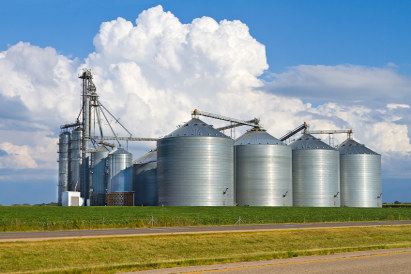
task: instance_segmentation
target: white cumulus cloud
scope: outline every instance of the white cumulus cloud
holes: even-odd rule
[[[57,169],[57,136],[60,124],[74,121],[80,109],[81,82],[77,77],[83,67],[90,68],[94,74],[94,81],[101,100],[136,137],[158,137],[169,133],[179,124],[190,119],[190,112],[195,108],[247,120],[258,116],[263,126],[276,138],[306,121],[315,129],[354,129],[356,139],[383,155],[385,167],[396,169],[395,161],[411,162],[410,127],[410,79],[395,72],[395,67],[378,68],[352,65],[322,66],[299,65],[283,73],[275,74],[272,82],[265,82],[259,78],[268,68],[264,46],[251,36],[247,25],[239,21],[222,20],[218,22],[209,17],[198,18],[187,24],[183,24],[170,12],[164,11],[160,5],[142,12],[134,23],[121,18],[102,24],[94,39],[95,50],[84,60],[80,61],[60,55],[53,48],[41,48],[25,43],[19,43],[0,53],[0,145],[4,155],[0,154],[0,167],[12,167],[3,161],[4,157],[11,157],[8,151],[16,149],[29,158],[13,156],[17,166],[31,168]],[[139,144],[140,153],[152,144]],[[346,136],[337,136],[338,141],[343,141]],[[219,126],[221,122],[207,120]],[[245,129],[237,131],[237,136]]]

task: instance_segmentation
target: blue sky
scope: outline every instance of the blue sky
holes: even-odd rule
[[[271,71],[282,72],[288,67],[303,64],[321,65],[353,64],[383,67],[391,62],[397,64],[399,72],[407,74],[411,73],[410,51],[411,45],[410,19],[411,5],[410,1],[254,1],[115,1],[41,1],[18,0],[14,1],[3,1],[0,13],[1,33],[0,44],[2,51],[22,40],[41,47],[52,46],[61,54],[80,58],[84,58],[94,49],[92,39],[97,32],[101,23],[121,17],[133,21],[142,10],[161,4],[165,10],[171,11],[183,23],[189,23],[195,18],[209,16],[218,21],[225,19],[241,21],[249,26],[251,35],[267,47],[267,58]]]
[[[59,123],[70,122],[79,105],[77,72],[79,67],[90,66],[97,72],[96,82],[113,110],[126,121],[133,114],[112,102],[137,96],[135,103],[148,113],[160,107],[159,98],[151,94],[174,93],[175,105],[167,104],[170,113],[179,108],[174,120],[166,120],[172,127],[163,127],[161,120],[171,118],[153,115],[149,127],[141,125],[130,125],[137,135],[158,136],[168,132],[185,117],[186,105],[200,106],[221,113],[232,108],[231,114],[250,119],[256,115],[264,115],[262,121],[275,137],[306,119],[314,125],[335,128],[353,127],[359,140],[383,155],[384,201],[411,201],[411,152],[410,89],[411,79],[411,1],[27,1],[12,1],[2,1],[0,12],[0,74],[0,98],[3,102],[0,107],[0,184],[5,191],[0,192],[0,204],[49,202],[56,201],[57,155],[49,143],[56,143]],[[240,74],[247,71],[249,77],[242,81],[229,75],[224,77],[237,85],[227,95],[222,87],[228,83],[218,80],[208,88],[214,90],[191,95],[193,89],[204,87],[202,82],[180,86],[181,81],[171,81],[170,77],[185,80],[193,75],[183,71],[161,70],[162,75],[173,75],[159,83],[156,66],[147,64],[144,57],[118,56],[111,51],[110,41],[102,42],[97,49],[95,37],[104,37],[100,29],[103,22],[116,20],[119,29],[126,27],[116,19],[120,17],[136,26],[135,20],[142,12],[158,5],[162,6],[164,13],[169,12],[183,24],[191,27],[193,20],[204,16],[212,18],[221,26],[220,20],[238,20],[248,27],[250,37],[240,42],[236,37],[247,32],[237,26],[224,31],[224,36],[234,38],[231,50],[220,49],[222,58],[232,52],[236,55],[231,59],[216,61],[207,47],[208,41],[197,38],[205,53],[200,62],[209,67],[199,69],[198,75],[208,75],[222,66]],[[235,96],[238,89],[245,94],[253,89],[262,90],[265,102],[273,102],[260,112]],[[38,76],[40,70],[45,77],[63,79],[55,94],[64,93],[67,104],[59,103],[58,110],[41,105],[50,100],[49,91],[54,84]],[[130,68],[121,68],[124,62],[140,68],[142,73],[134,76],[142,81],[135,83],[130,79],[119,80],[114,70],[106,68],[112,65],[129,73]],[[114,101],[109,92],[112,87],[127,89],[142,82],[148,83],[138,87],[145,92],[126,92]],[[45,160],[40,157],[22,161],[17,155],[46,154],[50,159]],[[189,62],[177,54],[179,62],[168,61],[171,67],[190,66]],[[26,136],[24,128],[33,127],[34,140],[25,140],[13,136]],[[10,161],[15,161],[14,167],[4,163],[7,150],[10,157],[12,150],[20,151]],[[39,56],[26,67],[17,56]],[[126,43],[125,51],[146,52],[150,51]],[[65,64],[57,73],[51,57]],[[133,148],[140,154],[149,149],[149,144]],[[30,103],[34,100],[24,98],[39,98],[39,111]],[[230,98],[225,102],[209,103],[216,98]],[[209,40],[220,41],[222,36],[215,34]],[[1,52],[7,55],[8,60],[1,63]],[[141,20],[141,25],[153,23],[147,18]],[[46,46],[54,49],[56,53],[45,51]],[[194,50],[188,55],[200,58]],[[181,25],[175,24],[174,28],[181,32]],[[158,25],[166,33],[168,26]],[[153,46],[154,50],[164,50],[160,47]],[[159,12],[154,15],[160,17],[165,14]],[[258,51],[255,58],[248,57]],[[99,57],[90,57],[93,52]],[[17,46],[21,42],[31,43]],[[283,117],[280,123],[276,117]]]

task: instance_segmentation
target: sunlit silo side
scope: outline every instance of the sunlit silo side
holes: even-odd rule
[[[159,205],[172,206],[232,206],[234,202],[234,165],[233,140],[202,121],[194,118],[170,134],[157,141],[157,155],[158,197]]]
[[[341,189],[341,206],[352,207],[382,207],[382,192],[381,169],[381,155],[373,151],[361,144],[351,139],[348,139],[338,146],[340,154]]]
[[[140,158],[133,162],[133,179],[134,201],[135,206],[156,206],[158,198],[157,191],[158,193],[157,180],[157,149],[152,150]]]
[[[68,190],[71,191],[80,191],[80,182],[81,148],[81,142],[82,132],[81,128],[77,128],[72,130],[71,134],[71,138],[69,144],[69,150],[70,154],[69,161],[69,185]]]
[[[68,132],[62,132],[59,136],[59,158],[58,160],[59,164],[59,168],[58,191],[58,205],[61,206],[62,204],[62,194],[63,192],[68,190],[69,176],[69,149],[70,133]]]
[[[293,206],[320,207],[340,207],[340,177],[339,154],[337,150],[311,135],[303,134],[300,138],[290,144],[292,150],[293,202]]]
[[[132,186],[132,154],[122,148],[119,148],[108,154],[108,183],[107,205],[118,205],[116,206],[133,205],[134,203],[134,198]]]
[[[292,206],[292,152],[291,148],[269,134],[266,131],[258,129],[252,129],[237,139],[235,143],[236,197],[237,204],[241,206],[247,205],[252,206]]]
[[[90,171],[91,175],[90,194],[90,201],[92,206],[104,206],[106,203],[107,181],[108,179],[108,168],[106,168],[106,160],[110,151],[106,147],[102,146],[91,152],[91,162]]]

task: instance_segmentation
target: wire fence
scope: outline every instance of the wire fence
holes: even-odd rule
[[[210,217],[198,216],[194,217],[180,216],[150,216],[130,218],[114,218],[110,217],[94,218],[60,219],[62,220],[45,218],[43,219],[0,219],[0,231],[6,232],[21,231],[45,231],[68,230],[102,229],[125,228],[173,227],[190,226],[225,225],[263,224],[296,223],[331,222],[379,221],[388,221],[411,220],[411,215],[398,214],[394,215],[378,216],[368,216],[364,214],[363,215],[341,216],[300,216],[286,217],[288,216],[250,216]]]

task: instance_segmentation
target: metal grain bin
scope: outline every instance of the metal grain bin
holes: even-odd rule
[[[157,150],[152,150],[140,158],[133,162],[133,189],[135,194],[134,197],[134,204],[137,206],[143,205],[146,206],[156,206],[158,198],[157,191],[158,193],[157,180]]]
[[[232,206],[234,202],[234,163],[233,140],[202,121],[194,118],[170,134],[157,141],[158,157],[157,167],[158,189],[158,197],[159,205],[172,206]]]
[[[122,148],[119,148],[109,153],[107,161],[108,171],[108,193],[121,192],[132,192],[132,175],[129,167],[133,166],[132,165],[132,154]]]
[[[90,171],[91,175],[90,196],[91,206],[104,206],[106,203],[107,184],[108,174],[108,170],[106,167],[106,158],[108,157],[109,151],[106,147],[102,146],[91,152],[91,162]]]
[[[381,169],[381,155],[373,151],[361,144],[351,139],[348,139],[338,146],[338,150],[340,153],[341,190],[341,206],[352,207],[382,207],[382,192]]]
[[[292,152],[291,148],[269,134],[265,130],[257,129],[252,129],[237,139],[235,143],[236,196],[236,203],[241,206],[247,205],[254,206],[292,206]]]
[[[70,154],[69,161],[69,184],[68,191],[80,191],[80,176],[81,154],[81,146],[82,128],[77,128],[72,130],[71,134],[71,138],[69,144],[69,150]]]
[[[58,158],[59,166],[58,191],[58,205],[61,206],[62,204],[62,194],[63,192],[68,190],[69,178],[69,149],[70,133],[68,132],[62,132],[59,136],[59,152],[58,150],[59,156],[59,160]]]
[[[340,179],[339,154],[337,150],[311,135],[303,134],[300,138],[290,144],[292,150],[293,202],[293,206],[318,207],[340,207]]]

